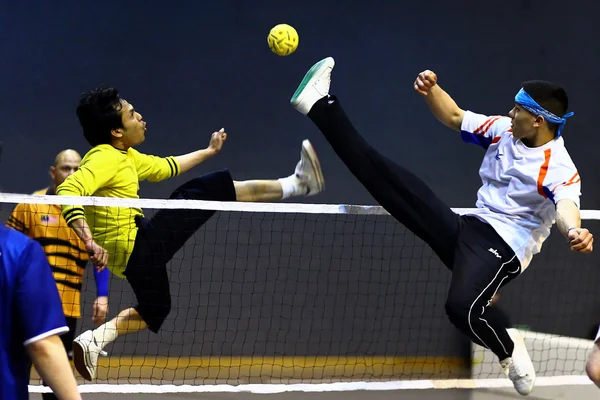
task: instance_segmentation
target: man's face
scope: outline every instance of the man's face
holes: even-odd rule
[[[514,108],[508,113],[512,121],[512,132],[514,137],[518,139],[531,138],[536,132],[535,128],[540,125],[537,122],[537,117],[521,107],[519,104],[515,104]]]
[[[123,128],[120,128],[122,135],[122,139],[127,146],[130,147],[141,144],[145,140],[146,122],[144,122],[140,113],[136,112],[133,106],[125,100],[121,100],[121,115]]]
[[[50,175],[56,187],[63,183],[66,178],[74,173],[79,167],[81,160],[80,156],[76,153],[72,151],[67,151],[58,159],[55,165],[50,168]]]

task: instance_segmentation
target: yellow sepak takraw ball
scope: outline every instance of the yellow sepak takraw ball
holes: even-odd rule
[[[299,37],[297,31],[292,26],[285,24],[278,24],[271,29],[267,39],[268,45],[272,52],[280,56],[286,56],[292,54],[297,49],[299,42]]]

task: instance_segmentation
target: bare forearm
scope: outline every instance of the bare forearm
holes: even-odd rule
[[[85,218],[80,218],[72,221],[69,225],[75,232],[80,239],[86,244],[93,241],[93,236],[90,228]]]
[[[431,88],[429,93],[425,97],[427,104],[434,115],[441,123],[455,130],[460,131],[462,120],[464,116],[464,112],[449,95],[438,85],[436,85]]]
[[[207,148],[183,155],[178,156],[174,157],[179,164],[181,173],[188,171],[192,168],[217,154],[213,149]]]
[[[577,206],[573,201],[564,199],[558,202],[556,207],[557,213],[556,223],[559,230],[566,238],[570,228],[581,228],[581,223],[580,212]]]
[[[58,335],[54,335],[36,342],[32,343],[27,346],[27,351],[36,369],[46,384],[48,384],[58,398],[65,400],[77,400],[81,399],[73,373],[64,347]]]

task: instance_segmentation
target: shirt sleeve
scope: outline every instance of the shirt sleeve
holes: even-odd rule
[[[84,158],[77,171],[67,178],[57,189],[56,194],[66,196],[93,196],[96,191],[106,185],[116,174],[118,170],[118,160],[113,151],[98,146],[89,151]],[[66,205],[62,205],[62,215],[68,224],[77,219],[84,218],[84,210],[82,206]]]
[[[561,163],[551,170],[553,177],[549,184],[543,186],[546,196],[552,200],[555,204],[559,201],[565,199],[571,200],[580,208],[581,184],[581,178],[576,167],[569,158],[568,162]]]
[[[461,136],[464,142],[479,145],[486,150],[491,144],[499,141],[502,135],[508,132],[512,132],[511,125],[511,118],[503,116],[486,116],[481,114],[477,114],[470,111],[466,111],[461,125]]]
[[[25,234],[28,235],[31,224],[31,205],[27,204],[17,204],[13,211],[9,217],[6,224],[7,226]]]
[[[52,275],[51,268],[41,247],[37,242],[31,241],[26,247],[19,260],[22,264],[19,269],[19,273],[15,301],[19,323],[23,336],[24,346],[53,335],[65,333],[69,330],[67,326],[56,284]]]
[[[140,181],[147,180],[153,182],[158,182],[175,176],[180,173],[180,167],[175,157],[161,157],[143,154],[134,149],[130,149],[134,157],[138,174],[138,178]]]

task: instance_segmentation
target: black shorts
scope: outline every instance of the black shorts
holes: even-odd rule
[[[166,265],[183,246],[186,242],[216,211],[213,210],[171,209],[161,209],[150,219],[141,218],[137,220],[138,230],[133,250],[124,273],[134,292],[138,303],[135,307],[152,332],[157,332],[164,321],[170,309],[171,301],[169,280]],[[185,199],[223,201],[236,201],[236,194],[232,178],[228,170],[221,170],[189,181],[173,192],[169,199]]]

